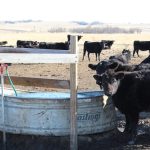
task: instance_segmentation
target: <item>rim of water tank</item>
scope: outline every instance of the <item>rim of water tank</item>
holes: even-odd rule
[[[100,90],[95,90],[91,91],[79,91],[77,92],[78,96],[78,99],[86,99],[96,97],[104,96],[104,91]],[[15,94],[11,95],[6,95],[5,93],[6,89],[7,91],[11,91],[13,94],[13,89],[7,88],[5,88],[4,91],[4,96],[7,97],[19,99],[41,99],[45,100],[43,99],[47,100],[48,99],[50,100],[61,99],[59,100],[64,99],[62,100],[66,99],[64,100],[71,99],[67,96],[68,97],[62,97],[58,98],[60,97],[55,98],[45,97],[30,97],[24,96],[26,97],[21,97],[21,95],[15,96]],[[48,91],[44,92],[34,91],[28,91],[19,89],[15,90],[20,93],[18,94],[25,94],[29,96],[31,94],[37,94],[35,93],[45,94],[43,93],[48,94],[52,93],[55,94],[70,94],[70,92],[56,92],[52,91],[46,92]],[[1,95],[1,89],[0,91],[0,97]],[[81,96],[82,95],[84,96]]]

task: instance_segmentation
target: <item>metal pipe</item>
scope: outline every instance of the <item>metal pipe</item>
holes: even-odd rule
[[[1,63],[1,68],[2,66],[1,71],[1,100],[2,114],[3,130],[3,142],[4,150],[6,149],[6,138],[5,125],[5,110],[4,106],[5,108],[4,103],[4,77],[3,70],[3,66]]]

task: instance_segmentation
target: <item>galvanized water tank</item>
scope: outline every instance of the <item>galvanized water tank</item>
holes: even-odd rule
[[[5,126],[6,132],[23,134],[42,135],[49,135],[62,136],[70,134],[70,106],[69,108],[70,100],[70,93],[56,92],[26,92],[18,91],[18,97],[14,96],[13,91],[11,90],[5,89],[4,93],[6,94],[4,99],[5,103]],[[116,128],[116,116],[114,107],[110,99],[104,98],[102,91],[92,91],[88,92],[79,92],[77,96],[78,98],[78,113],[77,117],[78,123],[78,135],[89,134],[100,133],[106,131],[112,130],[112,129]],[[3,128],[2,115],[2,109],[0,106],[0,130],[4,129]],[[1,107],[1,101],[0,104]]]

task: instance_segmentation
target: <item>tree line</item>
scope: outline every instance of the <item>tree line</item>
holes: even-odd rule
[[[52,28],[47,31],[51,33],[63,32],[78,33],[86,33],[90,34],[91,32],[91,34],[96,33],[103,34],[107,33],[111,34],[116,33],[126,33],[128,34],[135,33],[139,34],[143,31],[139,28],[128,28],[128,29],[117,27],[94,27],[89,26],[85,27],[71,28],[70,29],[66,28],[60,28],[62,27],[56,28]]]

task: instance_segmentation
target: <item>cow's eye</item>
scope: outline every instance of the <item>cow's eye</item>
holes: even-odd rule
[[[116,81],[116,79],[112,79],[111,81],[112,83]]]

